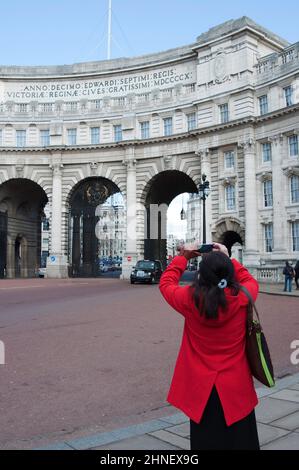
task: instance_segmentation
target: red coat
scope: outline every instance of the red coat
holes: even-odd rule
[[[226,422],[228,426],[247,416],[254,408],[258,402],[252,378],[245,353],[246,312],[247,296],[241,291],[237,296],[233,296],[230,288],[225,288],[225,293],[228,303],[227,310],[219,309],[219,315],[217,319],[208,319],[204,316],[200,316],[191,296],[193,289],[189,286],[178,286],[179,280],[187,265],[187,259],[183,256],[176,256],[161,276],[159,288],[166,301],[185,318],[183,336],[167,400],[171,404],[181,410],[194,421],[199,423],[211,392],[214,385],[216,386],[224,412]],[[235,268],[236,280],[247,288],[255,300],[258,293],[258,284],[245,267],[236,260],[232,259]]]

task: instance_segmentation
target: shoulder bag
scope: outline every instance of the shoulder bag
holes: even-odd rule
[[[247,322],[246,345],[246,353],[251,372],[254,377],[263,384],[269,387],[273,387],[275,383],[273,367],[269,350],[266,339],[261,326],[258,312],[251,295],[245,287],[241,285],[239,290],[243,291],[249,300],[247,307]],[[256,319],[252,318],[254,317],[253,310],[256,315]]]

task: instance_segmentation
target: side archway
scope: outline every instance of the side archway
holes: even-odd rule
[[[0,185],[0,213],[1,225],[0,232],[1,244],[4,248],[0,262],[0,276],[9,278],[20,277],[35,277],[41,264],[41,222],[43,215],[43,210],[48,200],[47,196],[43,188],[33,181],[23,178],[9,179]]]

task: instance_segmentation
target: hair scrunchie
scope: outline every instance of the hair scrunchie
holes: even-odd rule
[[[223,289],[227,287],[227,281],[226,279],[222,279],[218,284],[218,287],[221,289]]]

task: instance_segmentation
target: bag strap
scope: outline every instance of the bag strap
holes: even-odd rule
[[[251,331],[252,327],[253,317],[253,309],[255,312],[259,323],[260,325],[260,319],[259,314],[256,307],[255,303],[250,293],[246,287],[242,285],[240,285],[240,290],[243,291],[249,300],[249,302],[247,308],[247,323],[249,331]]]

